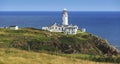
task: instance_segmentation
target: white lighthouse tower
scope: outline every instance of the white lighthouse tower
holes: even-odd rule
[[[68,14],[67,9],[64,9],[63,12],[62,20],[63,20],[62,24],[64,25],[68,25]]]

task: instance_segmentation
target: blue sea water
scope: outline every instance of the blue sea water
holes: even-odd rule
[[[119,48],[120,50],[120,12],[69,12],[69,24],[78,25],[80,29],[81,28],[86,28],[87,30],[87,32],[89,32],[93,34],[97,35],[103,38],[108,40],[110,43],[110,44],[115,46]],[[40,27],[45,26],[55,23],[55,22],[61,24],[62,22],[62,12],[0,12],[0,27],[13,25],[17,25],[21,27],[27,27],[42,28]]]

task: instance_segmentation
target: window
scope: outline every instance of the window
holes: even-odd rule
[[[63,31],[63,28],[62,29]]]
[[[57,29],[57,27],[54,28]]]
[[[60,31],[60,28],[59,29]]]
[[[74,34],[76,32],[71,32]]]

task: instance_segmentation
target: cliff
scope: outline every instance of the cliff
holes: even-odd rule
[[[74,53],[89,54],[104,55],[117,55],[118,53],[117,49],[110,45],[107,41],[108,40],[105,40],[92,34],[86,33],[79,33],[75,35],[66,35],[62,33],[54,33],[50,32],[37,29],[29,28],[22,28],[24,29],[17,30],[1,29],[0,30],[0,47],[3,48],[9,47],[22,49],[32,51],[47,51],[61,53],[65,53],[69,54]]]

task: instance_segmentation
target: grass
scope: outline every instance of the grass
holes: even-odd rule
[[[30,52],[22,50],[11,48],[0,48],[0,64],[98,64],[96,63],[101,64],[111,64],[109,63],[104,63],[96,62],[85,60],[78,59],[72,58],[63,57],[54,55],[52,55],[44,53],[39,53],[30,51]]]
[[[26,28],[28,29],[25,28],[17,30],[13,30],[5,29],[0,28],[0,42],[7,43],[9,42],[10,43],[14,41],[15,40],[19,40],[17,39],[21,40],[25,40],[23,39],[28,38],[26,40],[33,38],[39,39],[40,40],[44,42],[45,40],[45,42],[50,40],[50,38],[46,37],[45,33],[44,35],[45,31],[41,31],[33,29]],[[46,33],[47,33],[47,32],[46,31]]]
[[[108,56],[104,57],[106,56],[95,55],[81,54],[57,54],[57,55],[70,58],[80,59],[92,61],[99,62],[104,62],[108,63],[106,62],[110,63],[110,62],[115,64],[119,64],[120,62],[120,56],[116,57],[117,56],[110,57]]]
[[[18,30],[14,30],[4,29],[0,28],[0,42],[6,43],[10,43],[14,41],[15,40],[29,40],[34,38],[35,39],[39,39],[39,41],[44,42],[52,41],[53,37],[55,40],[56,38],[60,39],[61,42],[72,44],[72,43],[82,41],[87,41],[87,39],[82,37],[82,36],[87,35],[89,34],[87,33],[80,33],[76,35],[66,35],[62,33],[55,33],[54,31],[54,33],[41,30],[30,28],[23,28]],[[79,30],[78,30],[79,32],[81,31]],[[72,39],[74,40],[71,40]]]

